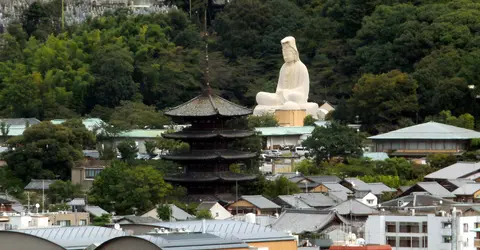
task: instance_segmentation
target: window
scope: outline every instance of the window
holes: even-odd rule
[[[423,248],[428,248],[428,236],[424,236],[423,238],[422,236],[422,240]]]
[[[396,231],[396,223],[394,222],[386,222],[386,232],[391,232],[395,233]]]
[[[449,222],[442,222],[442,228],[446,228],[450,229],[452,226],[453,225]]]
[[[85,169],[85,179],[93,179],[104,169],[100,169],[97,168],[93,169]]]
[[[373,204],[374,202],[374,200],[372,199],[367,199],[367,203],[369,204]]]
[[[428,233],[428,226],[427,222],[422,222],[422,233]]]
[[[392,247],[396,247],[397,246],[396,241],[396,237],[388,236],[386,238],[386,243]]]
[[[406,233],[419,233],[419,223],[415,222],[400,222],[399,232]]]
[[[480,222],[476,222],[475,221],[474,226],[475,229],[480,228]]]
[[[83,219],[82,218],[79,222],[79,226],[83,226],[87,225],[87,220]]]
[[[215,214],[215,217],[219,217],[219,213],[217,211]]]
[[[452,239],[452,237],[450,236],[443,236],[443,241],[441,242],[446,243],[451,243]]]
[[[402,247],[412,247],[412,237],[400,237],[400,242],[399,246]]]
[[[463,226],[463,232],[468,232],[469,231],[468,228],[468,223],[464,223]]]
[[[71,221],[69,220],[59,220],[58,222],[57,220],[57,225],[64,227],[65,226],[69,226],[71,225]]]

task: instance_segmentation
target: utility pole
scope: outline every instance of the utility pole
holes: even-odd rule
[[[62,33],[64,30],[64,24],[65,20],[64,9],[64,0],[61,0],[61,21]]]
[[[42,214],[44,213],[45,197],[44,191],[45,189],[44,185],[44,181],[42,178]]]

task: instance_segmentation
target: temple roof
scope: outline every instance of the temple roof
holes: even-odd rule
[[[256,176],[232,172],[228,171],[223,172],[191,172],[166,176],[163,178],[167,181],[182,182],[203,182],[224,181],[243,181],[252,180],[256,179]]]
[[[219,115],[222,116],[242,116],[252,114],[252,110],[241,106],[227,100],[217,95],[212,94],[207,91],[187,102],[175,107],[167,109],[164,114],[168,116],[183,117],[202,117]]]
[[[231,160],[247,159],[255,157],[256,153],[247,152],[234,150],[193,150],[193,151],[177,153],[162,156],[163,159],[172,160],[211,160],[220,158],[226,160],[233,159]]]
[[[184,130],[179,132],[164,134],[163,135],[164,138],[175,139],[184,139],[193,138],[197,139],[210,138],[220,137],[229,138],[239,138],[251,136],[256,132],[248,130],[206,130],[202,131],[198,130],[197,131],[189,130]]]

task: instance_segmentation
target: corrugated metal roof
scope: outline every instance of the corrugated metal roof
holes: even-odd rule
[[[315,127],[313,126],[304,126],[300,127],[259,127],[254,129],[258,132],[261,132],[261,136],[274,136],[295,135],[307,135],[311,134]]]
[[[277,198],[284,202],[290,206],[297,209],[310,209],[313,207],[311,207],[300,199],[296,197],[293,195],[279,195]]]
[[[420,124],[400,129],[386,133],[373,136],[369,137],[369,139],[379,140],[384,139],[441,139],[460,140],[467,139],[480,138],[480,133],[473,130],[471,130],[453,126],[435,122],[429,122]]]
[[[338,214],[343,215],[350,215],[350,214],[358,216],[363,216],[377,214],[379,213],[379,211],[373,208],[368,206],[361,202],[355,199],[349,199],[333,207],[329,208],[325,210],[336,211]]]
[[[136,237],[142,238],[149,241],[162,249],[168,250],[172,249],[179,250],[197,250],[239,248],[245,248],[249,246],[241,240],[232,236],[226,237],[220,237],[216,235],[206,233],[204,234],[186,234],[152,235],[141,235]]]
[[[45,180],[39,179],[32,179],[28,185],[23,189],[28,190],[41,190],[43,189],[48,190],[50,185],[57,180],[53,180],[43,179]]]
[[[103,215],[103,214],[107,214],[109,213],[100,207],[98,206],[90,206],[88,205],[84,207],[85,211],[95,216],[95,217],[99,217]]]
[[[476,192],[480,190],[480,183],[468,183],[470,184],[465,184],[453,191],[452,193],[456,195],[472,195]]]
[[[101,243],[110,239],[121,236],[127,235],[125,232],[111,228],[91,226],[83,226],[79,227],[67,227],[51,228],[35,229],[15,230],[15,231],[36,236],[50,241],[55,243],[65,248],[71,248],[76,247],[80,248],[83,247],[83,249],[90,245],[94,243]]]
[[[272,224],[272,228],[279,231],[284,232],[291,232],[295,234],[299,234],[303,232],[321,232],[324,228],[327,225],[334,220],[337,219],[347,224],[349,223],[341,216],[332,211],[318,210],[300,210],[286,209],[280,216],[276,222]]]
[[[258,208],[263,209],[274,209],[279,208],[281,207],[261,195],[245,195],[240,198],[247,201]]]
[[[325,195],[321,193],[301,193],[293,195],[301,200],[308,205],[312,207],[327,207],[332,206],[336,204],[335,200],[330,197]]]
[[[380,195],[386,192],[395,192],[396,190],[392,188],[389,187],[383,183],[379,182],[377,183],[368,183],[369,188],[370,186],[370,190],[373,194],[378,195]]]
[[[364,154],[363,152],[363,157],[368,158],[375,161],[382,161],[388,159],[389,159],[389,157],[387,153],[383,152],[365,152]]]
[[[480,162],[458,162],[454,164],[429,174],[424,177],[426,179],[452,179],[465,178],[472,174],[480,171]]]
[[[452,198],[456,197],[455,195],[450,192],[438,183],[436,182],[419,182],[410,188],[410,189],[416,186],[420,187],[422,189],[432,195],[444,198]]]
[[[122,137],[131,138],[154,138],[161,137],[162,133],[163,133],[167,130],[161,129],[134,129],[120,133],[117,137],[124,138]]]
[[[344,186],[340,184],[335,182],[336,183],[329,182],[325,182],[321,184],[330,190],[329,191],[333,192],[337,192],[338,191],[343,192],[348,194],[349,193],[354,193],[351,190]]]

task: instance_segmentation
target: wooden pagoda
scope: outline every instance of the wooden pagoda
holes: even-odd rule
[[[163,134],[164,138],[184,141],[190,145],[190,150],[186,152],[169,154],[162,158],[174,161],[184,166],[184,173],[165,176],[165,181],[186,187],[189,195],[208,195],[218,197],[225,196],[225,194],[233,194],[237,183],[255,179],[255,176],[231,172],[229,168],[231,164],[248,160],[257,157],[256,153],[240,151],[231,148],[234,140],[251,136],[255,133],[251,130],[229,128],[226,123],[231,119],[251,114],[252,110],[233,103],[211,93],[208,83],[202,94],[185,103],[169,109],[164,113],[175,121],[180,121],[192,125],[179,132]]]

